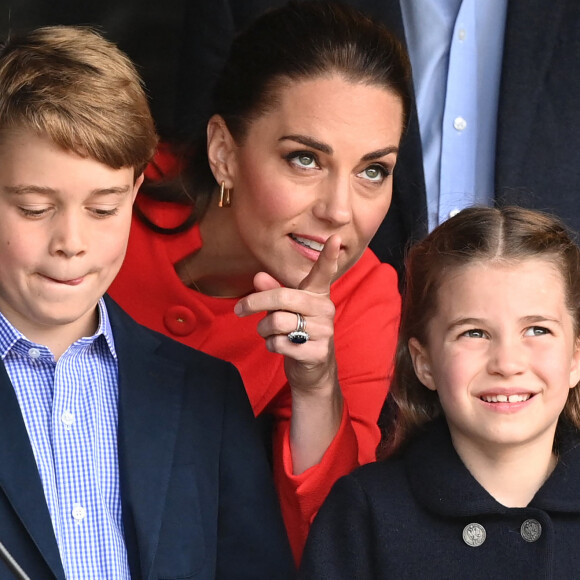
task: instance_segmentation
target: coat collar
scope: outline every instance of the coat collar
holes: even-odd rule
[[[432,422],[418,438],[411,443],[405,457],[405,467],[413,493],[419,502],[432,512],[447,517],[470,517],[488,514],[502,514],[511,510],[496,501],[475,479],[464,465],[454,449],[446,422],[442,418]],[[580,514],[580,435],[575,429],[563,430],[560,444],[559,461],[554,471],[533,499],[529,506],[548,511],[555,511]]]
[[[182,365],[163,356],[161,338],[140,326],[127,316],[111,299],[107,298],[107,306],[113,330],[118,355],[119,375],[119,424],[118,439],[119,463],[125,537],[132,577],[150,578],[160,535],[162,520],[170,476],[180,417],[185,372]]]

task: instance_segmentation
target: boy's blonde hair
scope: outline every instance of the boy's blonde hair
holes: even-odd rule
[[[94,30],[86,27],[55,26],[40,28],[25,34],[12,37],[0,48],[0,140],[7,131],[25,129],[46,137],[65,150],[96,160],[112,168],[131,167],[135,168],[135,177],[139,176],[153,155],[157,142],[157,136],[142,82],[133,64],[124,53]]]

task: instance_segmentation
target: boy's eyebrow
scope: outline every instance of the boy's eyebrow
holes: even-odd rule
[[[132,187],[129,185],[119,187],[115,187],[96,189],[91,191],[91,195],[119,194],[124,194],[131,190]]]
[[[292,140],[322,152],[329,155],[333,155],[333,149],[328,145],[310,137],[302,135],[288,135],[280,138],[279,141]],[[361,159],[361,161],[371,161],[393,153],[398,153],[398,146],[389,146],[366,154]]]
[[[18,195],[33,193],[48,195],[57,193],[57,190],[49,187],[32,185],[17,185],[15,186],[4,186],[3,189],[8,193]],[[127,185],[125,186],[120,186],[105,188],[98,188],[90,191],[89,195],[123,194],[129,191],[131,187]]]

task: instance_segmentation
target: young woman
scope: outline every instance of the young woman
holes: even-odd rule
[[[440,226],[409,252],[407,282],[392,394],[396,405],[394,425],[387,432],[386,461],[361,468],[338,482],[315,520],[304,557],[301,577],[321,579],[446,578],[563,578],[575,576],[580,568],[577,539],[580,528],[580,404],[578,385],[580,375],[580,251],[557,219],[519,208],[493,209],[466,209]]]
[[[295,557],[299,558],[311,521],[335,480],[359,465],[373,460],[380,435],[376,422],[388,387],[400,311],[396,274],[390,266],[380,263],[366,247],[389,209],[398,145],[408,115],[410,74],[407,56],[392,35],[354,10],[331,2],[292,2],[263,16],[237,38],[216,87],[213,116],[187,167],[179,177],[185,196],[177,188],[170,203],[167,189],[147,188],[137,203],[141,219],[135,219],[125,264],[110,293],[139,322],[206,352],[235,363],[241,373],[256,416],[271,418],[274,474]]]

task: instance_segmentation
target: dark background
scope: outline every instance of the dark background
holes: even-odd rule
[[[160,2],[144,0],[16,0],[0,2],[0,38],[5,41],[9,33],[16,33],[40,26],[62,24],[78,24],[95,26],[107,38],[115,43],[132,58],[145,82],[150,99],[152,111],[161,135],[167,137],[173,134],[175,127],[175,109],[177,97],[177,79],[180,62],[180,49],[186,5],[197,0],[164,0]]]

